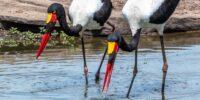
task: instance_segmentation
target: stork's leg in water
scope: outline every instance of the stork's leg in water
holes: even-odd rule
[[[165,100],[165,93],[164,92],[160,93],[162,94],[162,100]]]
[[[85,76],[86,84],[88,84],[88,70],[86,60],[85,52],[84,39],[82,35],[81,39],[82,45],[82,49],[84,62],[84,72]]]
[[[97,71],[95,75],[95,79],[96,83],[99,83],[100,75],[100,71],[104,60],[107,52],[107,46],[106,48],[102,58],[101,62]]]
[[[163,74],[162,87],[162,93],[164,93],[165,85],[165,81],[167,73],[168,68],[167,59],[166,57],[164,45],[163,36],[160,36],[161,47],[162,49],[163,63]]]
[[[130,86],[126,97],[128,98],[131,91],[131,90],[133,83],[138,71],[137,64],[137,59],[138,47],[136,47],[135,54],[135,66],[134,67],[132,80]]]

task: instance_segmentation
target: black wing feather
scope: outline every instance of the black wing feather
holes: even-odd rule
[[[107,21],[111,14],[113,6],[112,7],[112,3],[111,0],[102,0],[103,4],[103,5],[100,9],[100,10],[94,13],[94,15],[93,20],[94,20],[102,26],[103,26],[106,21]]]
[[[157,11],[156,10],[150,18],[150,23],[158,24],[162,24],[166,22],[175,10],[180,0],[165,0],[162,4]]]

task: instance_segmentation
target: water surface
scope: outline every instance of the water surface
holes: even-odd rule
[[[99,65],[106,43],[106,38],[86,38],[86,46],[87,62],[89,70],[89,82],[88,87],[85,83],[83,69],[83,62],[81,48],[80,44],[73,48],[51,49],[46,49],[42,55],[37,61],[35,58],[35,54],[36,50],[9,52],[2,52],[0,56],[0,100],[67,100],[71,99],[86,100],[90,99],[95,100],[104,99],[109,100],[122,99],[126,99],[125,97],[131,80],[134,63],[134,52],[129,53],[120,51],[117,57],[112,76],[110,87],[108,92],[106,95],[101,92],[102,85],[107,59],[107,57],[104,63],[101,72],[101,79],[100,84],[95,84],[95,73]],[[197,100],[200,96],[200,61],[200,33],[179,33],[175,34],[170,34],[165,36],[166,51],[168,60],[169,67],[166,82],[166,88],[164,98],[167,100],[190,100],[188,99]],[[162,56],[160,48],[159,36],[144,36],[141,37],[138,62],[139,73],[135,80],[129,99],[140,100],[160,100],[164,97],[161,94],[162,70]]]

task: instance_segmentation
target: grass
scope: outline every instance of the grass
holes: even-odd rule
[[[23,32],[18,31],[18,29],[13,27],[12,26],[5,34],[5,35],[0,37],[0,47],[1,51],[5,51],[6,49],[4,48],[21,48],[32,49],[37,47],[38,49],[41,40],[42,34],[46,31],[44,27],[41,27],[40,29],[40,33],[36,34],[29,31]],[[62,31],[59,32],[55,30],[55,31],[52,32],[50,41],[49,42],[47,45],[47,47],[53,47],[59,45],[66,46],[70,46],[70,47],[75,45],[75,38],[73,37],[68,36]],[[27,47],[29,48],[26,48]]]

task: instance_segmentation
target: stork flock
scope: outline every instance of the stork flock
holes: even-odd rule
[[[130,97],[129,96],[133,83],[138,71],[137,65],[137,61],[138,47],[140,37],[141,29],[147,27],[156,29],[160,37],[160,41],[162,50],[163,62],[163,70],[162,89],[162,93],[164,93],[165,85],[165,81],[167,73],[168,65],[164,46],[163,35],[164,27],[166,22],[175,10],[180,0],[127,0],[127,1],[122,10],[122,15],[123,13],[124,18],[128,23],[132,32],[131,39],[130,43],[127,43],[123,37],[121,36],[119,32],[115,32],[115,27],[111,23],[107,21],[111,14],[113,6],[111,0],[73,0],[68,10],[68,16],[73,25],[70,28],[67,23],[65,10],[62,4],[57,3],[53,3],[53,4],[49,6],[47,11],[48,15],[46,23],[47,23],[46,27],[46,31],[42,37],[42,41],[38,50],[36,58],[40,56],[49,40],[51,35],[51,33],[54,29],[57,22],[58,21],[62,29],[67,35],[72,36],[80,37],[81,38],[84,66],[84,72],[85,76],[86,84],[88,84],[88,70],[86,60],[84,42],[84,36],[83,34],[85,30],[90,28],[90,25],[95,25],[95,29],[100,29],[101,31],[108,30],[104,32],[110,33],[107,39],[108,40],[108,44],[105,50],[102,60],[98,69],[96,73],[96,81],[99,81],[100,71],[103,62],[106,54],[110,55],[109,56],[108,62],[105,75],[103,84],[102,91],[103,92],[106,86],[106,91],[108,91],[109,85],[111,79],[112,71],[117,53],[119,49],[126,51],[131,52],[135,50],[135,65],[133,71],[133,77],[129,88],[126,97]],[[109,25],[113,28],[108,28],[104,27],[104,23]]]

